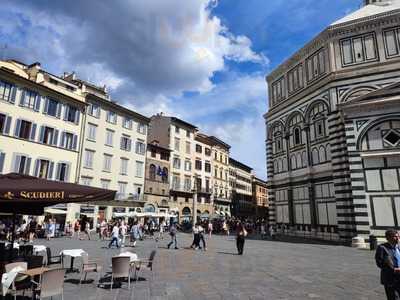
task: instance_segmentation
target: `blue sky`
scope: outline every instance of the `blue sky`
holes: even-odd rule
[[[147,116],[161,111],[168,115],[175,115],[198,126],[204,133],[217,136],[232,146],[231,156],[254,168],[256,175],[266,179],[265,143],[265,127],[262,115],[267,111],[267,88],[264,77],[272,70],[331,23],[360,7],[361,0],[195,0],[130,0],[113,2],[92,0],[80,1],[53,1],[49,0],[19,1],[5,0],[0,8],[0,32],[3,57],[17,59],[27,63],[41,62],[43,68],[55,74],[74,71],[83,79],[108,87],[113,99]]]

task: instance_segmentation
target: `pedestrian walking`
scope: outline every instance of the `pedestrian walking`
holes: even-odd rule
[[[245,237],[247,236],[247,232],[245,228],[242,223],[239,222],[236,227],[236,242],[238,253],[238,255],[243,255],[243,251],[245,242]]]
[[[123,220],[121,223],[120,229],[122,238],[121,247],[124,247],[125,245],[125,240],[128,228],[127,227],[127,226]]]
[[[106,232],[107,230],[107,222],[103,219],[100,224],[100,228],[99,237],[101,240],[104,240],[107,234]]]
[[[208,231],[209,237],[211,237],[213,229],[213,225],[211,221],[208,221]]]
[[[200,248],[200,240],[199,229],[199,225],[200,224],[196,223],[193,228],[193,241],[191,247],[191,248],[196,250]]]
[[[49,239],[54,238],[55,234],[56,225],[54,221],[50,219],[48,224],[47,227],[47,240],[51,240]]]
[[[205,230],[200,224],[199,227],[199,241],[200,239],[199,246],[201,241],[202,242],[203,248],[204,252],[205,251],[207,250],[206,246],[205,237]],[[200,248],[201,250],[201,245]]]
[[[375,258],[377,266],[381,269],[380,276],[381,284],[384,285],[385,292],[388,300],[393,300],[400,299],[400,264],[399,233],[395,230],[386,230],[385,235],[387,242],[379,245],[376,251]]]
[[[108,248],[112,248],[111,247],[114,243],[117,247],[117,248],[121,247],[119,245],[119,228],[117,223],[115,223],[112,230],[112,238],[108,246]]]
[[[133,247],[135,247],[137,242],[137,240],[139,240],[141,236],[141,231],[140,226],[139,226],[137,221],[136,220],[131,228],[130,234],[131,236],[131,242],[133,243]]]
[[[176,239],[177,231],[176,223],[172,223],[174,224],[171,224],[169,229],[169,233],[171,237],[171,240],[169,244],[167,245],[168,249],[170,248],[172,244],[175,244],[175,249],[178,249],[177,242],[177,237]]]

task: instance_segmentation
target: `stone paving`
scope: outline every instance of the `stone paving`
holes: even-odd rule
[[[132,282],[130,291],[126,282],[110,291],[109,286],[97,287],[95,282],[89,280],[80,286],[77,281],[81,274],[68,274],[65,283],[64,299],[97,299],[134,299],[145,300],[172,299],[176,300],[185,299],[195,300],[200,299],[227,299],[231,300],[252,299],[325,299],[384,299],[383,287],[379,283],[379,271],[373,262],[373,252],[340,246],[258,240],[246,240],[244,256],[236,255],[235,242],[234,237],[212,236],[208,241],[208,251],[192,250],[188,248],[191,243],[191,234],[178,234],[179,250],[167,249],[168,236],[157,244],[154,240],[145,240],[137,244],[136,251],[139,257],[147,258],[152,249],[157,249],[153,278],[151,272],[143,271],[138,282]],[[36,244],[49,244],[55,253],[62,249],[81,248],[88,252],[91,258],[101,260],[104,267],[102,281],[106,280],[107,273],[111,270],[111,257],[119,253],[120,249],[107,249],[107,241],[89,240],[83,241],[65,238],[57,238],[49,242],[42,240],[35,241]],[[87,279],[96,279],[96,274],[89,274]],[[80,267],[80,259],[75,261],[75,267]]]

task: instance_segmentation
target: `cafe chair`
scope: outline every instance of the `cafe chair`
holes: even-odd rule
[[[19,248],[19,256],[25,258],[28,256],[32,256],[33,254],[33,245],[20,245]]]
[[[86,253],[82,253],[82,265],[80,283],[79,282],[80,286],[82,282],[82,279],[86,281],[87,273],[92,272],[97,272],[98,274],[98,283],[100,280],[100,278],[102,267],[99,263],[93,260],[89,260],[88,254]]]
[[[111,289],[112,291],[114,280],[114,279],[127,278],[128,278],[128,289],[130,289],[130,258],[128,257],[121,257],[115,256],[117,257],[112,257],[112,266],[111,285]]]
[[[43,266],[43,256],[31,255],[32,256],[27,256],[26,259],[28,265],[28,269],[38,268]]]
[[[53,265],[54,264],[61,264],[59,265],[63,266],[63,259],[61,255],[53,256],[52,257],[51,251],[49,247],[46,247],[47,260],[46,265],[49,266]]]
[[[31,280],[30,280],[29,276],[20,274],[19,275],[18,273],[9,289],[14,295],[14,299],[16,299],[18,291],[22,291],[24,297],[25,291],[26,290],[30,290],[32,286]],[[5,269],[6,273],[8,273],[13,269],[17,267],[21,267],[22,269],[27,270],[27,263],[25,262],[13,262],[15,263],[10,263],[5,265]]]
[[[154,275],[153,271],[154,261],[156,254],[157,253],[156,250],[152,250],[151,252],[148,260],[144,259],[140,259],[140,264],[137,265],[137,274],[139,273],[139,271],[147,270],[151,272],[152,280],[154,280]],[[138,277],[138,275],[137,276],[136,280]]]
[[[65,269],[50,269],[44,272],[41,276],[41,280],[34,292],[35,294],[39,295],[39,299],[44,299],[42,298],[50,297],[61,294],[61,299],[63,300],[63,292],[65,272]]]

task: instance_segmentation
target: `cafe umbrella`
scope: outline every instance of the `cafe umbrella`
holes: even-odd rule
[[[44,207],[62,203],[84,203],[96,201],[101,201],[114,200],[116,192],[110,190],[57,181],[48,180],[26,175],[15,173],[0,175],[0,212],[13,214],[15,219],[15,214],[40,215],[44,214]],[[14,239],[14,227],[13,229],[13,241]]]

